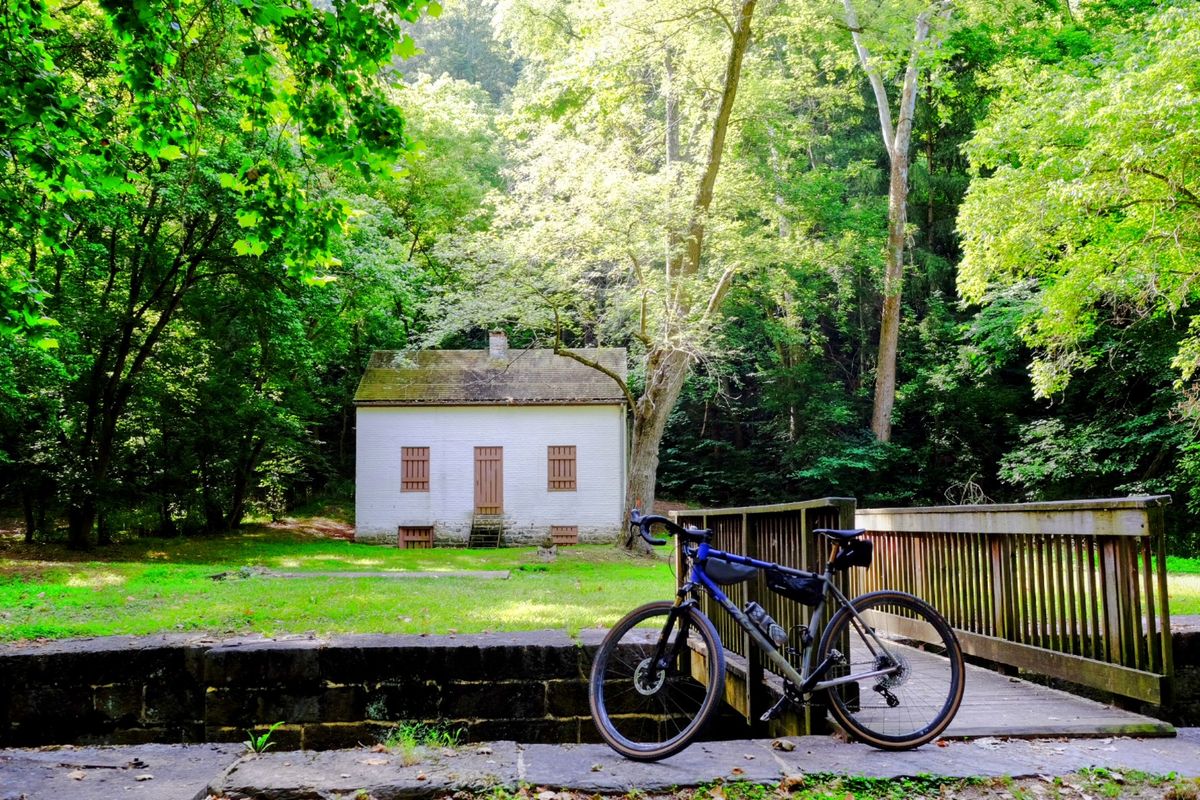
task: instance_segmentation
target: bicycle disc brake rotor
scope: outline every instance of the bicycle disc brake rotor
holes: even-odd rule
[[[666,669],[655,670],[652,665],[653,658],[646,658],[636,667],[634,675],[634,688],[640,695],[651,696],[658,692],[664,684],[666,679]]]

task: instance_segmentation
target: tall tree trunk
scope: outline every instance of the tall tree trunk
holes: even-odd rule
[[[668,419],[681,390],[688,371],[689,357],[685,352],[657,347],[647,357],[648,366],[652,367],[645,391],[634,406],[630,464],[626,492],[626,519],[631,508],[638,507],[648,513],[654,510],[657,471],[661,441]]]
[[[91,548],[90,535],[95,521],[96,509],[94,500],[89,496],[82,496],[74,499],[67,507],[68,531],[68,548],[74,550],[86,550]]]
[[[255,437],[251,434],[252,438],[248,452],[238,465],[234,478],[228,516],[226,518],[226,529],[231,530],[239,528],[244,516],[249,493],[250,483],[266,443],[266,437]]]
[[[669,326],[694,316],[704,325],[716,313],[730,286],[734,271],[728,267],[713,286],[703,310],[693,315],[694,300],[687,280],[700,272],[706,218],[710,208],[739,83],[744,56],[750,41],[750,25],[756,0],[742,0],[733,29],[720,100],[714,120],[707,157],[696,190],[687,231],[683,234],[673,234],[672,242],[679,245],[669,247],[665,264],[668,281]],[[643,329],[640,337],[647,345],[645,374],[646,386],[641,398],[634,398],[626,380],[599,363],[563,346],[560,326],[555,343],[555,352],[605,373],[621,386],[632,414],[631,450],[625,501],[625,520],[630,509],[640,504],[646,512],[653,511],[660,446],[669,416],[678,398],[690,367],[691,356],[687,351],[672,344],[672,339],[684,332],[670,328],[660,342],[650,342]],[[630,545],[642,550],[642,543],[635,538]],[[619,536],[618,545],[625,545],[625,536]],[[673,148],[668,130],[667,148]]]
[[[872,430],[878,441],[890,441],[892,428],[891,420],[895,397],[897,355],[903,282],[908,185],[908,158],[906,150],[897,152],[892,161],[889,196],[889,216],[883,298],[872,423]]]
[[[892,413],[895,399],[896,373],[903,281],[910,148],[919,76],[919,57],[930,37],[930,19],[935,12],[944,19],[951,13],[951,0],[941,0],[918,15],[906,70],[902,79],[898,118],[893,129],[890,103],[878,64],[873,61],[865,44],[853,0],[843,0],[845,17],[860,64],[868,78],[876,103],[882,139],[890,161],[888,231],[874,402],[871,427],[877,441],[889,442],[892,434]]]
[[[660,445],[669,416],[677,401],[690,367],[690,355],[669,345],[657,344],[647,354],[646,389],[633,408],[633,431],[630,466],[625,505],[627,513],[639,500],[647,511],[653,510]],[[744,56],[750,41],[750,25],[756,0],[743,0],[736,20],[727,61],[720,103],[714,120],[706,164],[700,178],[692,208],[692,218],[684,244],[667,255],[667,274],[689,277],[699,273],[702,258],[706,216],[710,208],[721,163],[731,115],[739,84]],[[732,270],[725,270],[708,300],[705,316],[710,316],[718,309],[732,278]],[[684,290],[685,283],[681,280],[670,295],[677,317],[684,318],[690,310],[692,302]]]
[[[24,542],[27,544],[34,542],[34,535],[37,529],[37,523],[34,498],[30,489],[27,486],[22,492],[22,503],[23,507],[25,528],[24,537]]]

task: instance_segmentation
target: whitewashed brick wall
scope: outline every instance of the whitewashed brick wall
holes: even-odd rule
[[[396,541],[398,526],[433,526],[439,543],[466,542],[474,507],[474,447],[503,446],[504,517],[508,543],[540,543],[548,538],[550,525],[577,525],[581,540],[610,540],[621,530],[626,457],[626,425],[623,406],[513,406],[361,407],[357,409],[356,538],[361,541]],[[573,492],[548,492],[547,448],[551,445],[576,445],[577,490]],[[430,447],[430,492],[400,492],[401,447]]]

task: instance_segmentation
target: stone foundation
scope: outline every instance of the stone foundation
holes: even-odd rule
[[[548,544],[551,538],[549,525],[528,525],[520,526],[509,523],[505,526],[504,539],[506,546],[536,546]],[[419,523],[423,525],[433,524],[434,530],[434,543],[436,547],[465,547],[469,541],[470,522],[452,523],[436,521],[432,523]],[[590,544],[612,544],[621,531],[611,526],[579,527],[579,542]],[[393,528],[389,531],[356,531],[355,542],[389,545],[396,546],[398,539],[398,528]]]
[[[0,647],[0,746],[33,746],[53,744],[119,744],[157,742],[244,741],[247,728],[261,729],[280,720],[286,724],[271,736],[277,747],[320,749],[375,743],[396,721],[426,722],[461,731],[462,741],[580,742],[597,740],[587,704],[587,674],[603,631],[588,631],[581,642],[555,632],[445,636],[379,635],[310,639],[216,641],[174,636],[110,638]]]

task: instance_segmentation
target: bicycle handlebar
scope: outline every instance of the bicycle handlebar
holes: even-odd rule
[[[651,545],[658,546],[666,543],[667,539],[655,539],[650,534],[650,527],[655,524],[661,524],[665,526],[669,534],[680,536],[693,541],[706,541],[710,531],[706,530],[684,528],[668,518],[660,515],[642,515],[639,509],[635,508],[630,511],[630,527],[637,527],[641,538]]]

